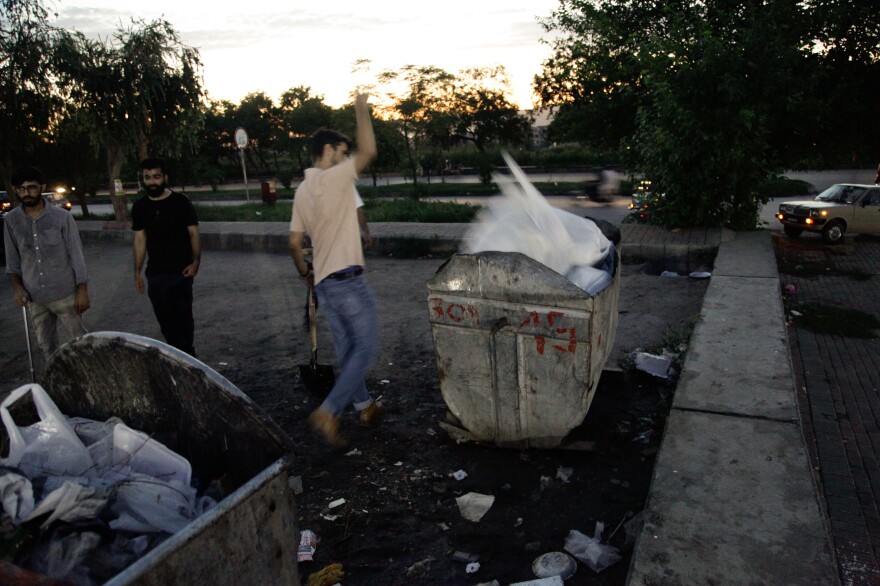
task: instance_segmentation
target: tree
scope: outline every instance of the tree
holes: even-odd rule
[[[526,144],[530,135],[530,119],[518,113],[517,108],[506,99],[510,91],[509,80],[503,67],[473,68],[461,71],[456,84],[451,114],[454,139],[472,143],[481,154],[480,172],[483,183],[490,183],[493,167],[485,153],[489,144],[499,144],[512,147]]]
[[[553,33],[554,39],[549,42],[554,51],[543,64],[542,71],[535,78],[534,86],[542,106],[556,106],[557,113],[550,128],[550,139],[558,142],[579,141],[599,150],[615,150],[634,133],[638,100],[642,90],[640,58],[642,45],[653,37],[662,35],[662,2],[631,3],[625,7],[619,2],[594,3],[581,0],[561,0],[559,8],[540,22],[546,31]]]
[[[250,158],[251,154],[256,157],[266,173],[270,172],[270,167],[266,159],[267,151],[275,157],[275,146],[281,124],[278,110],[269,96],[263,92],[254,92],[246,95],[239,104],[235,113],[235,118],[238,124],[246,129],[250,143],[246,153]],[[277,159],[275,159],[275,166],[277,169]]]
[[[379,75],[379,83],[386,88],[385,112],[398,126],[405,143],[405,150],[414,183],[418,181],[417,170],[421,163],[429,171],[440,166],[441,154],[427,151],[427,147],[433,147],[441,151],[463,143],[474,144],[485,162],[483,180],[489,182],[491,169],[486,151],[489,145],[500,144],[514,146],[523,144],[528,140],[530,123],[507,98],[510,90],[508,78],[503,67],[469,68],[454,75],[436,67],[407,65],[398,71],[388,70]]]
[[[308,150],[308,142],[311,135],[320,128],[333,126],[333,109],[324,103],[324,95],[312,95],[310,86],[297,86],[289,89],[282,94],[280,101],[280,110],[281,126],[277,143],[292,156],[301,174],[310,164],[310,154]]]
[[[1,0],[0,5],[0,79],[4,80],[0,86],[0,181],[8,188],[13,165],[19,160],[33,151],[36,144],[49,132],[50,124],[62,104],[55,91],[51,58],[54,32],[47,22],[48,13],[39,0]]]
[[[103,153],[96,149],[88,147],[90,141],[89,128],[78,112],[73,111],[62,117],[53,124],[51,135],[36,147],[34,155],[47,177],[56,178],[65,187],[72,202],[76,200],[82,208],[84,215],[88,215],[86,195],[90,193],[94,196],[99,185],[103,184],[105,173],[102,159]]]
[[[482,153],[489,143],[495,142],[511,146],[525,145],[530,131],[530,119],[518,113],[518,109],[506,98],[510,91],[510,84],[505,69],[501,66],[492,68],[471,68],[460,72],[454,95],[454,111],[457,116],[455,123],[455,137],[472,142]]]
[[[187,147],[192,148],[192,140],[202,123],[202,101],[204,96],[199,71],[201,66],[198,51],[183,44],[173,26],[162,18],[151,22],[136,19],[128,29],[120,27],[110,39],[100,40],[89,39],[79,32],[65,31],[55,53],[62,83],[71,105],[90,121],[91,134],[94,145],[106,149],[111,194],[117,221],[127,221],[128,214],[126,200],[116,192],[114,180],[119,179],[123,161],[127,155],[134,154],[140,159],[158,151],[170,156],[177,156]]]
[[[387,70],[378,75],[379,84],[386,87],[385,112],[398,126],[400,134],[404,137],[406,157],[414,185],[418,180],[418,172],[420,153],[425,142],[431,138],[448,136],[453,120],[450,116],[454,93],[455,76],[437,67],[406,65],[398,71]]]
[[[666,196],[666,205],[656,219],[667,225],[724,225],[754,227],[761,198],[759,187],[781,167],[781,146],[773,142],[792,121],[806,89],[800,78],[809,55],[805,19],[799,3],[789,0],[733,1],[713,0],[697,3],[686,0],[640,2],[561,0],[561,7],[544,25],[550,30],[560,27],[563,33],[554,44],[554,53],[535,83],[546,104],[555,100],[585,113],[584,124],[597,120],[603,111],[617,114],[627,121],[615,137],[622,151],[629,152],[638,171],[645,173]]]
[[[880,109],[869,106],[880,93],[880,21],[877,17],[877,2],[870,0],[814,0],[808,3],[811,28],[809,37],[811,73],[811,93],[804,105],[812,124],[800,125],[802,140],[791,149],[809,162],[830,165],[875,166],[880,152]]]

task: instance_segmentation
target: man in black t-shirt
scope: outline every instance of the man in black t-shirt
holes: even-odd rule
[[[134,278],[136,290],[142,294],[146,289],[166,343],[194,356],[194,323],[192,309],[192,285],[200,264],[201,246],[197,215],[189,199],[183,194],[168,189],[165,163],[161,158],[152,157],[143,160],[140,165],[146,195],[132,205],[132,229],[134,233]],[[148,258],[146,273],[147,287],[141,274],[145,258]]]

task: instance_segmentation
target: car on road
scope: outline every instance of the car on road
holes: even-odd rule
[[[68,211],[71,211],[72,205],[68,198],[62,194],[57,192],[47,192],[42,194],[48,202],[51,205],[62,208]]]
[[[880,185],[850,184],[834,184],[812,200],[792,201],[780,204],[776,217],[782,224],[784,231],[789,237],[796,238],[806,231],[821,234],[823,241],[829,244],[837,244],[842,242],[846,233],[869,234],[880,234]]]
[[[664,197],[662,194],[657,194],[652,191],[652,184],[650,180],[641,180],[635,186],[629,206],[631,216],[637,221],[643,222],[647,221],[651,212],[662,205]]]

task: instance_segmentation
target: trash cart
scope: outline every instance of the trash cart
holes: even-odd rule
[[[603,369],[612,349],[618,321],[619,271],[616,267],[610,284],[593,297],[558,273],[520,253],[482,252],[474,254],[456,254],[442,266],[427,283],[429,316],[442,395],[449,410],[469,437],[503,446],[549,448],[559,446],[566,435],[585,419]]]
[[[158,438],[191,463],[194,477],[202,484],[218,481],[225,496],[220,502],[106,583],[115,585],[224,584],[300,584],[297,563],[298,528],[293,490],[289,486],[293,443],[275,423],[240,390],[205,364],[157,340],[119,332],[97,332],[80,337],[61,347],[49,360],[42,384],[63,414],[104,421],[115,415],[129,426]]]

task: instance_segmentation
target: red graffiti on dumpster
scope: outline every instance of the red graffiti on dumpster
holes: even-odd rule
[[[575,353],[577,345],[576,327],[557,327],[557,320],[566,316],[563,312],[555,311],[550,311],[545,314],[532,310],[521,323],[519,329],[530,327],[546,332],[533,334],[538,355],[544,355],[547,335],[551,335],[556,338],[568,339],[568,344],[552,344],[551,349],[564,353]],[[439,297],[429,297],[430,309],[438,320],[449,320],[456,323],[461,323],[467,320],[471,324],[478,326],[480,321],[478,312],[475,306],[467,304],[448,302]]]
[[[555,327],[555,318],[565,317],[564,313],[556,311],[551,311],[546,314],[546,325],[558,335],[568,334],[569,342],[567,346],[555,344],[551,347],[559,352],[574,353],[577,345],[576,332],[576,328],[559,328]],[[525,320],[521,323],[520,328],[530,325],[537,327],[542,327],[541,316],[537,311],[532,311],[527,316]],[[546,343],[545,336],[539,335],[535,335],[536,349],[539,354],[543,356]]]
[[[466,317],[470,316],[471,320],[478,324],[478,314],[476,308],[471,305],[465,305],[457,303],[447,303],[441,298],[433,297],[428,299],[432,302],[431,310],[440,318],[446,317],[456,323],[460,323],[464,321]]]

